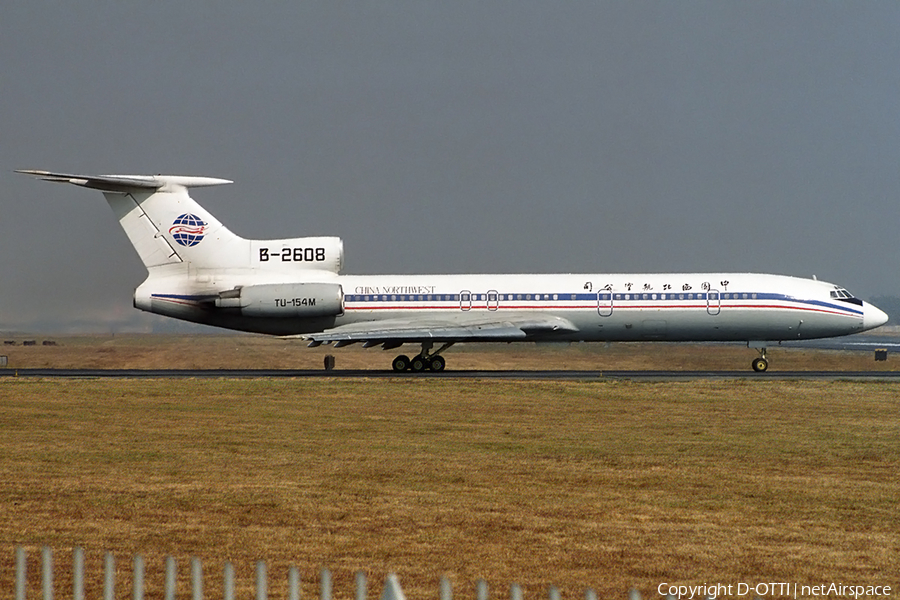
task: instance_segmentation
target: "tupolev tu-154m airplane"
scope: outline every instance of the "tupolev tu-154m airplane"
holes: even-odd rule
[[[75,175],[33,170],[17,171],[41,178],[101,190],[150,274],[134,293],[135,308],[187,321],[243,331],[304,338],[314,347],[325,343],[340,347],[356,343],[390,349],[417,343],[422,349],[411,359],[401,354],[392,361],[394,371],[442,371],[446,363],[440,352],[459,342],[567,341],[742,341],[760,352],[751,364],[755,371],[767,370],[766,347],[778,341],[842,336],[875,328],[887,322],[887,314],[840,287],[823,281],[770,274],[733,273],[388,275],[342,275],[343,243],[335,236],[251,241],[237,236],[191,198],[187,188],[228,184],[229,180],[192,176]]]

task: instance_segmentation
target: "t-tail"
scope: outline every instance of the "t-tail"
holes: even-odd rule
[[[44,180],[68,183],[102,191],[126,234],[148,270],[165,265],[188,264],[195,269],[219,269],[251,266],[251,259],[255,256],[266,262],[276,255],[280,257],[287,248],[291,260],[296,249],[329,247],[330,252],[297,256],[293,266],[340,272],[342,255],[340,239],[331,237],[256,241],[238,237],[188,195],[188,188],[231,184],[230,180],[206,177],[157,175],[153,176],[113,175],[90,176],[65,174],[34,170],[20,170],[16,172],[38,176]]]
[[[230,180],[206,177],[159,175],[77,175],[35,170],[18,170],[48,181],[68,183],[101,191],[149,273],[147,280],[135,291],[135,306],[143,310],[192,321],[242,329],[241,320],[228,315],[232,324],[221,323],[219,317],[236,310],[243,316],[291,317],[301,313],[309,317],[321,316],[314,310],[286,310],[273,304],[273,297],[303,289],[304,297],[321,297],[317,306],[330,306],[328,313],[342,313],[342,293],[337,283],[322,285],[340,272],[343,259],[343,243],[338,237],[310,237],[268,240],[248,240],[233,233],[214,216],[189,196],[188,188],[231,184]]]

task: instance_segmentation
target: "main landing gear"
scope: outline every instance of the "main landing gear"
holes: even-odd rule
[[[443,344],[435,353],[429,353],[433,346],[433,342],[422,342],[422,351],[411,359],[405,355],[397,356],[392,363],[392,369],[396,372],[403,372],[409,370],[415,372],[423,372],[427,370],[438,372],[445,370],[446,360],[439,354],[454,344],[450,342]]]

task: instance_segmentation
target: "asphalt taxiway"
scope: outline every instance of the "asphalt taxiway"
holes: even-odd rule
[[[93,378],[116,379],[182,379],[187,378],[210,379],[273,379],[296,378],[312,379],[321,378],[438,379],[572,380],[690,381],[707,379],[776,381],[791,380],[837,380],[900,381],[900,371],[772,371],[757,373],[750,370],[732,371],[692,371],[568,370],[536,371],[512,370],[426,372],[422,373],[397,373],[385,370],[279,370],[251,369],[247,370],[219,369],[64,369],[34,368],[30,369],[0,369],[0,378],[61,378],[78,379]]]

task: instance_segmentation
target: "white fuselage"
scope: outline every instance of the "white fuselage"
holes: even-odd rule
[[[585,341],[735,341],[804,339],[848,335],[882,324],[886,318],[880,310],[859,300],[833,297],[837,287],[827,282],[778,275],[735,273],[451,275],[339,275],[307,271],[303,280],[339,283],[343,292],[343,314],[325,319],[256,318],[219,314],[204,307],[211,295],[224,288],[250,284],[259,273],[231,271],[188,279],[182,277],[149,278],[136,292],[134,305],[144,310],[223,327],[282,335],[295,335],[353,323],[406,318],[418,319],[480,313],[501,320],[507,315],[537,314],[558,316],[568,320],[578,329],[542,333],[537,339]],[[274,299],[290,303],[291,298]]]

